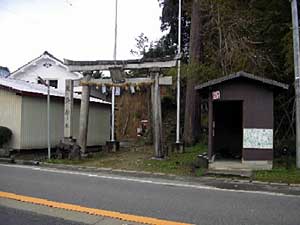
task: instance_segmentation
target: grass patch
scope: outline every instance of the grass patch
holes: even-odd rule
[[[288,170],[285,166],[285,160],[281,158],[279,159],[274,160],[274,167],[272,170],[268,171],[256,171],[255,174],[255,179],[261,181],[270,182],[285,183],[289,183],[300,184],[300,169],[295,168],[295,159],[291,159],[291,166]]]
[[[275,168],[270,171],[259,171],[255,172],[255,179],[261,181],[269,182],[288,183],[295,183],[300,184],[300,170],[295,168],[291,169],[281,168]]]
[[[200,145],[202,144],[198,144],[194,146],[193,147],[187,148],[184,154],[176,153],[171,154],[169,158],[165,160],[149,160],[149,159],[144,161],[142,166],[141,169],[152,172],[159,172],[171,174],[184,175],[194,175],[197,170],[195,171],[194,172],[193,167],[197,159],[197,155],[206,151],[207,150],[206,146]],[[197,172],[198,175],[200,175],[200,172]]]
[[[59,164],[69,164],[85,166],[103,167],[108,168],[130,170],[153,172],[180,175],[191,175],[202,176],[205,170],[201,169],[193,169],[194,165],[197,160],[197,155],[207,151],[207,147],[200,144],[194,146],[189,148],[186,148],[186,152],[182,154],[178,153],[171,153],[167,159],[159,160],[152,159],[153,153],[153,148],[150,146],[145,146],[137,148],[127,149],[128,150],[122,149],[118,152],[114,153],[102,152],[97,153],[90,158],[85,159],[78,161],[53,159],[47,162]]]

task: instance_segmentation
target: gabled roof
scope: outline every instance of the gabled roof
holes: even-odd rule
[[[16,70],[9,75],[13,77],[14,77],[14,75],[23,70],[24,70],[29,67],[33,65],[40,60],[46,58],[53,60],[57,64],[61,66],[67,70],[68,70],[68,68],[64,63],[63,61],[57,58],[48,52],[46,50],[45,52],[36,58],[27,63]],[[73,73],[78,75],[82,76],[78,73]]]
[[[274,80],[269,79],[262,77],[256,76],[252,74],[244,72],[245,71],[241,71],[230,75],[215,79],[209,81],[202,84],[196,86],[195,89],[195,90],[199,90],[203,89],[207,87],[213,86],[221,83],[239,78],[244,78],[255,81],[259,82],[268,86],[271,86],[283,89],[288,89],[288,85],[278,82]]]
[[[22,80],[10,78],[1,78],[0,76],[0,88],[8,89],[9,90],[22,94],[34,94],[38,96],[46,96],[48,92],[47,87],[41,84],[34,83],[28,82]],[[64,98],[65,97],[65,93],[64,92],[54,88],[50,87],[50,95],[56,97]],[[112,104],[109,102],[107,102],[100,99],[92,98],[91,96],[90,101],[90,102],[94,102],[104,104]],[[74,92],[74,99],[81,99],[81,95],[75,94]]]

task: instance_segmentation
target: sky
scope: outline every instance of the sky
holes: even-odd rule
[[[115,0],[0,0],[0,65],[8,67],[11,72],[47,51],[60,59],[86,60],[109,59],[113,59],[114,35]],[[130,50],[135,48],[135,38],[143,32],[152,41],[158,40],[162,35],[160,28],[160,23],[161,9],[157,0],[118,0],[118,30],[117,53],[117,59],[137,58],[131,54]]]

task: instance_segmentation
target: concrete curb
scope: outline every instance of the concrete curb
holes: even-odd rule
[[[39,161],[31,160],[15,160],[13,161],[17,164],[26,165],[34,165],[35,166],[40,165],[40,162]]]
[[[15,163],[15,160],[12,158],[0,158],[0,162],[7,163]]]
[[[208,175],[218,175],[231,176],[235,176],[245,178],[249,178],[249,179],[253,176],[253,172],[252,171],[248,171],[232,170],[228,170],[222,169],[218,170],[214,169],[207,169],[209,170],[205,173]]]
[[[242,184],[267,185],[272,186],[291,187],[300,188],[300,184],[279,183],[273,182],[266,182],[258,181],[250,179],[225,178],[211,177],[192,177],[188,176],[186,177],[170,174],[160,173],[156,173],[144,171],[125,170],[99,167],[83,166],[72,165],[60,164],[54,164],[45,162],[41,162],[32,160],[15,160],[11,158],[0,158],[0,163],[12,163],[20,165],[27,165],[38,166],[47,168],[51,168],[69,170],[76,171],[95,172],[99,172],[108,173],[116,175],[124,175],[140,177],[157,178],[174,180],[192,182],[200,183],[201,182],[217,181],[227,183]]]
[[[180,180],[180,177],[175,175],[162,173],[155,173],[144,171],[127,170],[108,168],[101,167],[81,166],[72,165],[60,164],[53,164],[44,162],[40,162],[38,166],[44,167],[62,169],[68,170],[72,170],[92,172],[101,172],[114,174],[119,175],[125,175],[143,177],[141,176],[147,177],[166,178],[174,178],[172,179],[179,178]]]

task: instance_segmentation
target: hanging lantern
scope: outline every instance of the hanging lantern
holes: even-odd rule
[[[116,96],[120,96],[121,92],[121,89],[118,85],[116,88],[115,86],[115,94]]]
[[[135,89],[133,85],[131,85],[130,88],[131,93],[134,94],[135,93]]]
[[[139,91],[140,91],[140,89],[139,85],[136,85],[136,90]]]
[[[105,94],[107,92],[106,87],[105,85],[102,85],[102,93]]]

